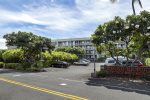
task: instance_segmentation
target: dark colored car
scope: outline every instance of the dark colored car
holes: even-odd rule
[[[70,66],[69,63],[68,63],[64,61],[57,61],[50,64],[51,67],[64,68],[68,68]]]
[[[128,64],[127,65],[127,66],[140,67],[144,66],[142,62],[139,61],[129,60],[127,64],[127,60],[126,60],[121,63],[124,65]]]

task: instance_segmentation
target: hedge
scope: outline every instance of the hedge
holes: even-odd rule
[[[74,54],[63,52],[52,52],[52,54],[53,60],[57,60],[70,61],[74,61],[78,59],[78,56]]]
[[[49,65],[49,63],[51,63],[53,58],[51,54],[47,51],[46,52],[42,52],[42,57],[44,61],[43,62],[43,67],[48,67]],[[39,62],[38,63],[39,65]]]
[[[6,50],[2,55],[2,57],[5,63],[16,63],[20,62],[23,58],[23,51],[20,49],[8,49],[10,50]]]
[[[0,62],[0,68],[3,68],[4,64],[4,62]]]
[[[150,58],[148,58],[145,60],[146,66],[150,66]]]
[[[18,63],[5,63],[5,68],[10,69],[20,69],[22,67],[23,69],[22,64]]]
[[[2,54],[6,51],[4,50],[0,50],[0,61],[4,61],[3,60]]]

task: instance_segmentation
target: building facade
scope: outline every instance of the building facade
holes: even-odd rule
[[[100,56],[96,51],[96,49],[92,43],[90,38],[86,37],[88,38],[75,38],[61,39],[52,40],[53,45],[57,48],[58,47],[64,46],[73,47],[71,48],[76,47],[80,47],[84,49],[85,50],[85,54],[81,56],[84,58],[88,59],[92,61],[97,60]]]

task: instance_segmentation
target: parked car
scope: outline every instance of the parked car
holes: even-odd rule
[[[105,60],[105,64],[103,65],[111,66],[115,65],[116,61],[112,58],[108,58]]]
[[[138,67],[143,67],[144,66],[143,63],[137,60],[138,61],[130,60],[127,62],[127,60],[124,60],[122,63],[122,65],[127,66],[125,65],[129,66]]]
[[[64,61],[57,61],[50,64],[51,67],[63,68],[67,68],[71,65],[70,64]]]
[[[103,65],[112,66],[116,64],[116,62],[111,56],[109,59],[108,57],[105,61],[105,64]],[[118,61],[121,65],[123,63],[121,62],[127,58],[120,56],[118,56],[118,57]],[[116,59],[117,59],[117,57],[113,57]]]
[[[77,62],[74,62],[75,65],[79,65],[88,66],[89,64],[90,63],[82,60],[81,60]]]
[[[84,61],[90,63],[91,61],[87,59],[83,58],[81,59],[80,60],[80,61]]]

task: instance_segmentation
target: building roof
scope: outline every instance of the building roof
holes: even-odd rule
[[[60,39],[56,39],[52,40],[52,42],[61,41],[69,41],[82,40],[91,40],[90,37],[84,37],[82,38],[72,38]]]

